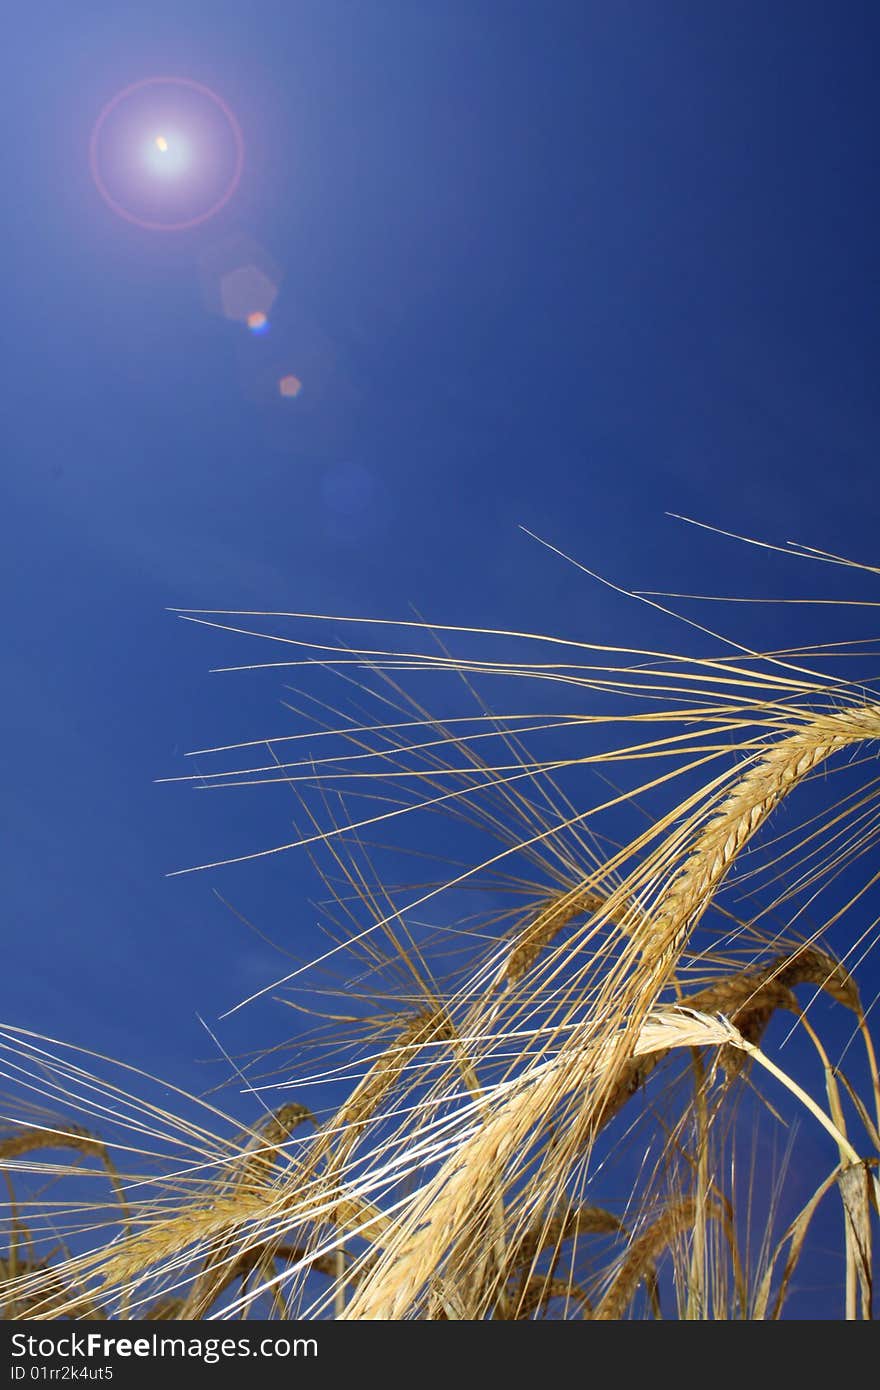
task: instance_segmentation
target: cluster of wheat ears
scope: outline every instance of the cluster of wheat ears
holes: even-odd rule
[[[699,631],[714,656],[603,647],[536,634],[391,624],[392,646],[357,639],[378,629],[358,619],[333,620],[332,639],[306,615],[185,612],[188,621],[271,639],[277,667],[307,666],[344,683],[357,703],[263,740],[200,751],[199,788],[283,785],[298,799],[294,838],[240,858],[308,852],[326,884],[326,947],[266,987],[298,1024],[292,1041],[226,1060],[246,1120],[221,1108],[215,1090],[189,1096],[137,1069],[10,1026],[0,1029],[0,1063],[7,1087],[0,1152],[8,1194],[2,1252],[2,1304],[5,1317],[459,1319],[776,1318],[817,1287],[830,1317],[870,1318],[880,1150],[880,1079],[857,977],[878,933],[871,906],[880,812],[875,764],[880,712],[869,682],[870,642],[755,652]],[[441,675],[472,703],[471,712],[438,719],[408,686]],[[377,868],[388,831],[408,827],[396,851],[423,866],[422,880],[402,887]],[[482,692],[496,682],[529,693],[527,710],[497,714]],[[206,772],[223,754],[245,766]]]

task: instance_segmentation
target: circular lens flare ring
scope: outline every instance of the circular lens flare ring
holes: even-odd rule
[[[178,77],[149,77],[131,84],[115,95],[100,112],[90,137],[89,158],[92,176],[100,194],[111,209],[126,220],[147,230],[164,231],[182,231],[191,229],[207,221],[223,208],[233,195],[239,184],[244,164],[244,142],[242,132],[234,113],[218,94],[208,87],[191,79]],[[184,88],[206,98],[218,108],[227,123],[233,141],[234,159],[232,173],[219,197],[198,215],[182,220],[167,222],[143,219],[132,212],[113,196],[102,177],[100,165],[100,140],[104,124],[112,113],[133,94],[151,86],[175,86]],[[169,148],[167,137],[160,133],[154,137],[153,145],[160,154],[167,153]]]

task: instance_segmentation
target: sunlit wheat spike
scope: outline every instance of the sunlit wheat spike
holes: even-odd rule
[[[679,1236],[693,1227],[697,1211],[696,1199],[687,1198],[671,1206],[663,1212],[640,1234],[634,1238],[621,1261],[610,1287],[592,1314],[596,1320],[618,1320],[627,1309],[639,1285],[653,1269],[660,1254]],[[712,1205],[707,1214],[712,1217],[717,1217],[717,1209]]]
[[[743,772],[697,829],[692,847],[653,905],[633,915],[632,948],[639,950],[630,974],[605,989],[621,990],[621,1006],[626,1000],[630,1046],[613,1035],[597,1033],[595,1044],[574,1037],[563,1042],[556,1065],[541,1064],[499,1108],[429,1186],[430,1206],[416,1205],[413,1218],[421,1228],[407,1241],[405,1234],[379,1260],[370,1279],[361,1285],[345,1315],[349,1317],[401,1317],[442,1257],[458,1224],[467,1220],[466,1201],[472,1204],[476,1193],[501,1178],[510,1153],[523,1144],[536,1119],[553,1106],[568,1087],[579,1086],[595,1095],[591,1114],[599,1113],[634,1056],[681,1044],[674,1039],[691,1034],[693,1046],[711,1042],[713,1025],[683,1015],[648,1018],[651,1007],[688,939],[735,860],[786,795],[828,758],[859,741],[880,736],[880,708],[868,705],[803,719],[800,729],[752,754]],[[719,1046],[733,1041],[729,1024],[714,1037]],[[615,894],[607,909],[613,915]]]
[[[574,919],[584,913],[593,913],[600,910],[605,900],[604,896],[585,888],[565,891],[545,903],[538,911],[532,920],[519,934],[511,951],[505,974],[508,986],[514,985],[532,966],[542,950],[547,945]]]

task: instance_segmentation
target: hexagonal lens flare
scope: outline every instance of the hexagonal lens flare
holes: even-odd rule
[[[278,294],[282,273],[267,251],[252,238],[239,234],[207,248],[199,258],[199,271],[205,301],[210,310],[230,320],[244,324],[254,333],[267,332],[269,315]]]

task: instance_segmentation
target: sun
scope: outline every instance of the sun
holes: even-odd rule
[[[155,133],[155,127],[148,134],[143,151],[144,165],[154,178],[179,183],[183,175],[197,176],[198,164],[198,152],[187,138],[186,129],[160,129],[160,133]]]
[[[89,163],[98,192],[116,214],[151,231],[180,231],[195,227],[216,214],[236,192],[244,165],[244,141],[235,114],[215,91],[183,76],[143,78],[118,92],[103,108],[94,125],[89,144]]]

